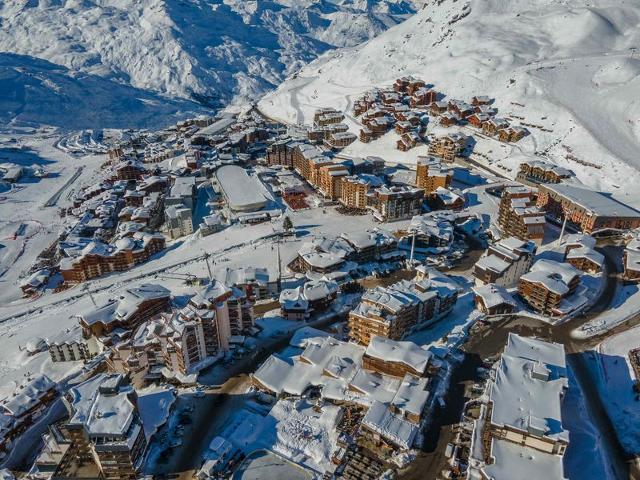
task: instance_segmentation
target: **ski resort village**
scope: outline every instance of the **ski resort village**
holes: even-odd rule
[[[121,2],[16,2],[20,6],[0,5],[0,24],[16,37],[0,36],[0,98],[0,479],[66,479],[403,480],[640,480],[640,183],[637,33],[640,9],[635,2],[561,2],[412,0],[269,2],[128,0]],[[24,40],[22,22],[38,38]]]

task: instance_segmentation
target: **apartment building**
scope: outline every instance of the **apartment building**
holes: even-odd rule
[[[60,264],[60,271],[65,282],[72,283],[79,283],[116,271],[125,271],[140,263],[147,261],[151,256],[165,249],[165,239],[163,235],[157,233],[153,234],[142,232],[136,232],[130,237],[121,238],[113,244],[106,244],[98,240],[92,241],[82,249],[78,256],[63,259]]]
[[[280,293],[280,279],[277,272],[267,268],[261,267],[244,267],[232,268],[226,267],[219,278],[223,278],[224,284],[228,286],[240,289],[249,299],[256,301],[272,298]]]
[[[521,186],[505,187],[500,201],[498,222],[503,236],[510,236],[518,238],[522,240],[530,240],[540,245],[544,237],[544,229],[546,222],[544,214],[536,205],[535,198],[532,190],[527,187]]]
[[[363,210],[366,209],[369,203],[369,193],[371,189],[383,185],[382,180],[375,176],[364,174],[359,175],[343,176],[341,179],[341,194],[339,200],[346,207]]]
[[[530,471],[534,476],[543,471],[550,478],[563,479],[563,456],[569,444],[569,433],[563,426],[562,405],[568,386],[565,354],[563,345],[525,337],[510,333],[505,349],[495,368],[495,376],[490,385],[486,423],[483,428],[483,441],[486,465],[481,469],[481,476],[486,479],[505,480],[513,478],[513,470]]]
[[[425,346],[419,346],[412,342],[402,341],[398,341],[383,337],[375,336],[371,338],[362,358],[362,364],[363,368],[383,374],[402,378],[408,374],[420,377],[425,376],[430,367],[433,355]]]
[[[429,145],[428,152],[429,155],[439,157],[444,161],[450,163],[454,161],[456,157],[460,155],[464,150],[466,148],[469,137],[463,134],[455,132],[436,138],[431,141]]]
[[[185,206],[179,206],[173,205],[165,208],[165,224],[168,235],[172,239],[176,239],[193,233],[193,221],[191,209]]]
[[[530,241],[521,240],[515,237],[508,237],[489,246],[488,250],[483,255],[476,263],[474,267],[474,273],[476,287],[488,284],[495,284],[502,287],[511,287],[516,285],[520,277],[528,271],[532,264],[537,248],[536,244]]]
[[[640,238],[634,236],[627,244],[623,252],[623,278],[628,281],[640,281]]]
[[[453,171],[442,167],[440,160],[434,157],[419,157],[416,166],[416,174],[415,185],[424,190],[426,195],[433,192],[438,188],[449,188],[453,177]]]
[[[336,164],[326,164],[319,167],[318,178],[318,189],[323,196],[331,200],[338,200],[342,195],[342,180],[349,175],[349,170],[344,165]]]
[[[10,452],[15,439],[44,415],[48,407],[58,395],[57,384],[44,374],[26,377],[16,388],[0,401],[0,453],[6,454]]]
[[[540,184],[547,183],[552,183],[556,184],[560,183],[564,180],[575,177],[575,173],[570,170],[552,163],[541,160],[529,160],[521,163],[519,169],[516,180],[525,184],[536,187]]]
[[[171,323],[172,334],[169,338],[169,346],[178,352],[177,359],[178,364],[172,368],[186,375],[190,371],[205,359],[217,357],[229,350],[229,340],[232,335],[239,335],[245,333],[254,326],[253,304],[240,289],[231,288],[220,282],[214,280],[202,289],[190,299],[187,305],[173,316]]]
[[[122,291],[118,297],[111,299],[104,304],[86,312],[75,315],[78,319],[85,338],[94,337],[104,337],[116,330],[132,331],[145,321],[158,314],[170,310],[170,291],[160,285],[150,284],[144,284],[139,286]]]
[[[560,316],[575,309],[570,297],[575,293],[580,283],[579,271],[573,265],[543,259],[536,262],[528,273],[521,276],[518,285],[518,292],[531,308],[540,313],[552,316]]]
[[[543,184],[538,188],[537,207],[544,210],[546,214],[561,221],[565,219],[584,233],[591,234],[595,232],[606,231],[620,232],[640,227],[640,212],[614,198],[608,194],[589,189],[561,183],[562,184]]]
[[[408,219],[421,213],[424,197],[424,189],[406,186],[383,186],[373,191],[370,200],[369,205],[372,210],[374,218],[381,222],[387,222]]]
[[[69,414],[69,420],[61,427],[76,448],[78,459],[95,462],[103,478],[116,480],[139,478],[148,442],[137,407],[137,394],[121,374],[100,374],[70,389],[63,398]]]
[[[412,281],[401,281],[388,287],[379,286],[369,290],[363,294],[361,301],[355,309],[350,312],[348,322],[350,339],[362,345],[368,345],[374,335],[395,340],[400,340],[414,330],[425,326],[449,312],[457,300],[458,292],[448,279],[434,276],[428,278],[416,279]]]

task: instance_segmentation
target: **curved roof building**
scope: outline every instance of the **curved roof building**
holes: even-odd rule
[[[264,194],[264,187],[256,177],[249,175],[245,169],[235,165],[225,165],[217,170],[216,175],[220,187],[230,209],[239,212],[249,212],[259,210],[263,208],[267,205],[267,199]]]

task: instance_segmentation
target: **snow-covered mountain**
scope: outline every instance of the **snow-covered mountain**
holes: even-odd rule
[[[82,74],[98,77],[143,91],[176,97],[215,107],[233,102],[246,102],[277,86],[283,78],[326,51],[336,47],[353,46],[369,39],[406,18],[416,11],[424,0],[81,0],[0,0],[0,51],[33,57],[64,67],[70,75]]]
[[[487,94],[495,98],[500,115],[527,123],[531,134],[513,147],[479,138],[476,150],[514,175],[519,161],[536,153],[573,170],[584,183],[619,193],[635,193],[640,167],[640,58],[635,49],[640,39],[640,4],[634,0],[540,0],[533,2],[526,0],[430,0],[422,10],[408,20],[361,45],[329,52],[299,71],[259,103],[261,109],[272,116],[294,122],[307,121],[315,106],[328,106],[349,109],[355,97],[372,87],[387,85],[399,76],[414,75],[422,78],[448,97],[469,100],[471,96]],[[385,146],[380,141],[371,143],[366,151],[354,146],[353,153],[375,153]],[[354,130],[358,128],[357,119],[350,119]],[[403,154],[396,151],[397,159],[403,159]]]

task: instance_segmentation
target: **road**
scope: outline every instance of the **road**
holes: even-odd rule
[[[200,468],[201,458],[212,439],[226,428],[234,413],[240,410],[245,402],[252,396],[245,394],[250,379],[249,374],[254,372],[271,354],[287,347],[296,330],[292,330],[277,337],[265,338],[260,341],[255,355],[245,356],[222,370],[215,365],[201,373],[198,379],[199,383],[210,386],[206,396],[198,402],[190,416],[193,421],[185,426],[184,437],[187,441],[180,447],[170,450],[167,457],[161,462],[153,466],[145,473],[154,474],[180,473],[185,475]],[[328,312],[314,320],[300,325],[322,329],[345,318],[348,310]]]
[[[44,203],[43,207],[51,207],[56,205],[60,197],[65,190],[73,183],[77,180],[82,173],[84,168],[85,167],[81,166],[76,168],[76,170],[72,176],[59,188],[57,192]]]
[[[565,344],[567,361],[581,388],[590,418],[600,435],[601,448],[606,452],[607,465],[617,479],[639,478],[633,471],[632,457],[625,452],[619,440],[599,394],[592,371],[589,367],[591,349],[614,331],[593,338],[578,340],[571,337],[570,332],[585,322],[606,311],[613,300],[619,279],[619,268],[620,248],[611,246],[598,249],[604,254],[607,267],[606,285],[588,313],[562,324],[553,325],[527,317],[511,317],[497,320],[486,326],[474,329],[463,347],[465,358],[456,368],[452,376],[450,388],[445,399],[445,408],[434,413],[435,422],[426,432],[426,444],[416,460],[399,478],[410,480],[425,478],[437,478],[445,466],[446,459],[444,453],[447,443],[453,438],[452,425],[458,423],[466,400],[464,386],[477,380],[476,368],[482,360],[499,354],[506,343],[508,334],[512,332],[527,336],[533,336]],[[615,334],[640,323],[640,315],[616,329]]]

